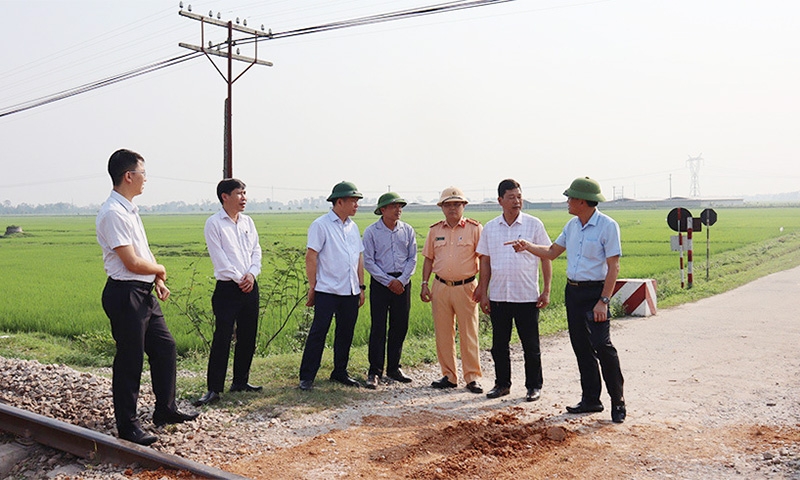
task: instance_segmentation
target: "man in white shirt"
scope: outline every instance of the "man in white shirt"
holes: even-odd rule
[[[309,290],[306,306],[314,306],[314,317],[306,341],[300,367],[300,389],[306,391],[311,390],[320,365],[326,337],[334,314],[337,318],[334,341],[334,367],[329,379],[348,386],[359,387],[360,383],[349,376],[347,369],[350,351],[359,309],[365,301],[363,246],[358,227],[350,217],[356,215],[359,199],[364,198],[352,182],[341,182],[333,187],[331,195],[326,199],[332,203],[332,210],[317,219],[309,226],[306,257],[306,271],[309,283]]]
[[[222,209],[206,221],[204,232],[207,247],[214,269],[216,284],[212,299],[212,307],[215,317],[215,329],[208,363],[207,378],[208,392],[193,404],[197,407],[218,401],[223,390],[232,338],[235,330],[236,337],[231,392],[243,391],[250,392],[261,391],[262,387],[249,384],[249,373],[255,349],[259,312],[259,291],[256,279],[261,270],[262,253],[257,232],[253,220],[243,213],[246,207],[246,185],[240,179],[230,178],[220,181],[217,187],[217,195],[222,205]]]
[[[515,322],[524,353],[526,401],[535,401],[539,399],[543,381],[538,325],[539,310],[549,304],[552,276],[551,259],[540,259],[528,252],[516,253],[511,243],[523,239],[536,244],[547,245],[551,243],[543,224],[538,218],[522,212],[523,200],[520,184],[511,179],[501,181],[498,187],[498,201],[504,213],[485,224],[476,250],[480,255],[480,280],[474,296],[484,312],[490,315],[493,331],[491,352],[495,365],[496,378],[494,388],[487,393],[487,398],[496,398],[510,394],[511,368],[509,344],[512,332],[512,322]],[[539,268],[541,264],[543,288],[539,293]]]
[[[159,304],[152,292],[163,302],[169,297],[171,291],[165,286],[166,268],[157,263],[150,249],[146,235],[133,198],[142,193],[146,179],[144,160],[138,153],[122,149],[111,155],[108,164],[108,171],[113,183],[113,189],[109,197],[99,210],[96,222],[97,239],[102,249],[104,266],[108,279],[102,294],[103,309],[109,318],[116,349],[113,367],[112,390],[117,431],[120,438],[142,445],[149,445],[157,441],[157,437],[143,431],[137,415],[137,406],[144,356],[147,352],[150,367],[153,392],[156,398],[153,420],[155,426],[185,422],[196,418],[199,414],[186,414],[178,410],[175,398],[176,386],[176,344],[167,327]]]

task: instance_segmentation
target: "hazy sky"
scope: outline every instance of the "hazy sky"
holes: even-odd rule
[[[262,42],[257,55],[274,63],[274,67],[254,66],[233,85],[234,175],[247,182],[250,199],[286,200],[329,195],[333,183],[352,180],[367,197],[376,197],[390,188],[411,200],[433,201],[447,185],[461,186],[472,201],[496,196],[496,183],[509,176],[519,181],[528,200],[558,200],[573,177],[588,175],[600,180],[607,197],[656,198],[690,195],[689,157],[702,156],[698,186],[703,197],[800,191],[800,2],[793,0],[615,0],[599,1],[519,0],[509,3],[403,21]],[[207,58],[199,59],[26,112],[0,118],[0,202],[38,204],[64,201],[82,205],[103,202],[112,186],[105,170],[109,154],[122,147],[140,152],[147,161],[148,182],[138,204],[215,199],[215,185],[222,176],[224,81]],[[178,42],[200,44],[200,23],[178,16],[178,1],[128,0],[1,0],[0,35],[4,47],[0,63],[0,110],[188,52]],[[264,25],[276,32],[436,3],[416,0],[270,0],[190,1],[195,13],[221,12],[223,20],[247,17],[249,27]],[[219,27],[207,27],[205,40],[223,41],[226,33]],[[252,47],[242,47],[242,55],[253,55]]]

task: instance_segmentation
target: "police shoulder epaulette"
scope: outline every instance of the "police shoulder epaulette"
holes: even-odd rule
[[[466,218],[465,221],[474,225],[481,225],[479,224],[481,223],[476,220],[470,218]]]
[[[446,220],[441,220],[431,225],[430,226],[429,228],[432,228],[436,226],[444,223],[445,221]]]

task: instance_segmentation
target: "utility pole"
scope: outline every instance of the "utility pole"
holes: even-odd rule
[[[239,39],[234,39],[233,32],[237,31],[248,35],[255,39],[259,37],[269,38],[273,37],[271,31],[265,32],[262,24],[261,31],[247,27],[246,19],[242,26],[238,17],[233,21],[222,21],[218,12],[215,19],[211,10],[207,17],[191,12],[191,5],[188,5],[188,11],[183,11],[183,4],[181,1],[179,15],[188,18],[199,21],[201,26],[201,47],[180,42],[178,46],[204,54],[227,83],[227,96],[224,109],[224,139],[223,178],[231,178],[233,174],[232,108],[233,83],[238,79],[255,64],[273,66],[271,62],[258,59],[258,41],[255,42],[255,57],[248,57],[239,55],[239,50],[234,54],[233,49]],[[205,24],[227,28],[227,41],[215,45],[209,40],[206,48],[205,35]],[[209,55],[227,58],[227,75],[223,73]],[[234,60],[250,63],[247,67],[234,78],[232,64]]]

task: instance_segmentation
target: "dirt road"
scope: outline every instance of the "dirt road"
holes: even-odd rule
[[[274,428],[274,450],[269,453],[249,456],[223,467],[254,478],[435,478],[447,479],[566,478],[586,479],[647,478],[785,478],[800,479],[800,319],[796,305],[800,292],[800,267],[765,277],[735,290],[702,301],[659,312],[655,317],[614,320],[611,338],[620,352],[629,414],[625,424],[611,424],[609,412],[580,416],[564,414],[564,406],[577,402],[580,396],[576,363],[566,334],[542,339],[545,382],[541,401],[526,403],[520,351],[514,354],[512,395],[494,400],[469,393],[463,387],[442,393],[429,387],[430,381],[440,376],[436,366],[413,372],[416,381],[409,387],[389,383],[376,392],[364,392],[364,400],[339,410],[283,419],[281,428]],[[494,380],[490,356],[484,351],[484,387],[488,390]],[[322,381],[317,388],[335,388]]]

